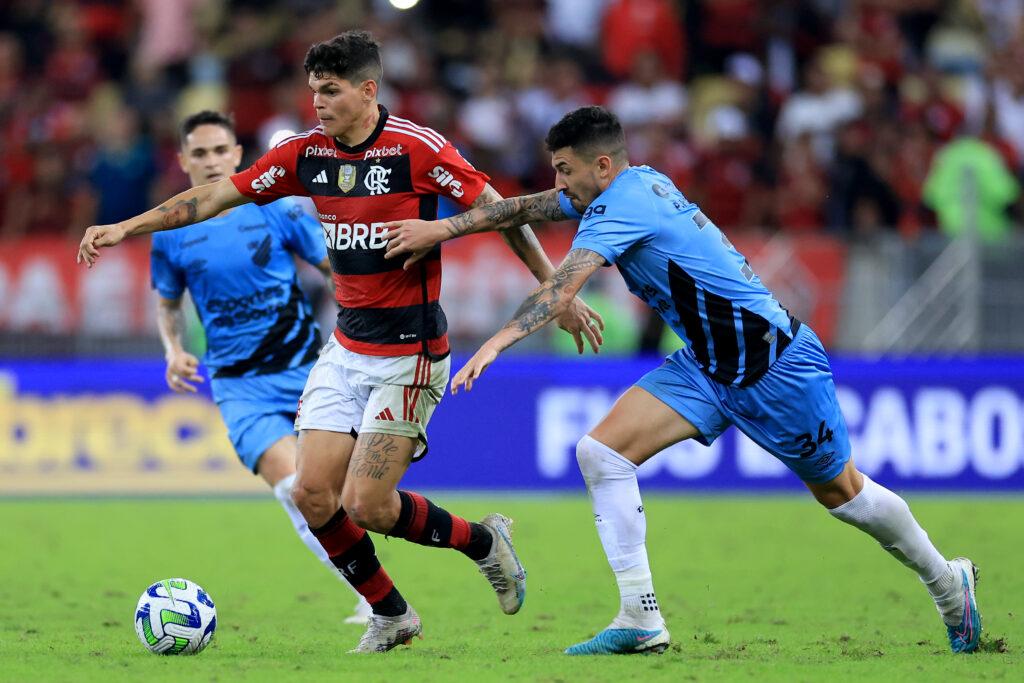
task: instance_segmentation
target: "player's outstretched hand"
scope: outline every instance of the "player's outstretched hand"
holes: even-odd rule
[[[456,395],[460,387],[465,387],[466,391],[471,390],[475,379],[480,377],[485,370],[497,357],[498,351],[493,348],[490,343],[485,343],[463,367],[459,370],[451,381],[451,389],[452,395]]]
[[[203,377],[198,374],[199,361],[195,356],[187,352],[182,351],[168,359],[168,363],[165,376],[168,386],[177,393],[196,392],[197,388],[188,382],[204,382]]]
[[[604,322],[601,316],[584,302],[581,298],[575,297],[565,311],[556,318],[557,325],[574,337],[579,355],[584,353],[584,336],[594,353],[599,353],[599,348],[603,341]]]
[[[77,257],[77,263],[85,262],[88,268],[92,267],[99,255],[99,248],[115,246],[125,238],[125,230],[119,223],[111,225],[104,225],[92,226],[87,229],[81,241]]]
[[[444,240],[448,236],[445,230],[441,225],[441,221],[425,221],[417,219],[404,220],[385,223],[383,227],[388,230],[383,237],[387,242],[385,258],[395,258],[403,254],[412,252],[411,256],[404,262],[403,269],[408,269],[408,267],[420,260],[437,244]]]

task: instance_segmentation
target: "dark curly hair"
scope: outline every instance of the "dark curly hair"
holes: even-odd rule
[[[188,135],[201,125],[217,125],[227,130],[234,138],[236,134],[233,115],[228,115],[212,110],[203,110],[190,115],[184,119],[179,128],[179,145],[184,146]]]
[[[626,162],[627,154],[623,129],[615,114],[602,106],[584,106],[568,113],[550,129],[545,140],[546,147],[549,152],[568,147],[583,159],[590,161],[600,155],[607,155],[619,163]]]
[[[329,40],[312,45],[306,53],[303,65],[306,73],[317,78],[332,76],[347,80],[354,86],[370,79],[380,85],[383,73],[379,44],[369,32],[360,30],[349,30]]]

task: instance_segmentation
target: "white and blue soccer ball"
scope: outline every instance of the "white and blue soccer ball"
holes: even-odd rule
[[[154,583],[140,596],[135,613],[135,630],[142,644],[153,653],[166,655],[197,654],[209,644],[216,628],[217,621],[214,603],[207,592],[197,584],[184,578],[171,578]]]

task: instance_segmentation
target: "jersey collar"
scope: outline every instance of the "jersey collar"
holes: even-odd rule
[[[389,116],[388,110],[382,105],[378,104],[379,118],[377,125],[369,137],[364,141],[358,145],[350,147],[342,144],[336,138],[332,138],[335,146],[339,151],[345,154],[360,154],[372,147],[381,134]]]

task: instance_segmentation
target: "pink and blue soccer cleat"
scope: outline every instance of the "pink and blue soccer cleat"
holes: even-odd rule
[[[960,573],[964,603],[964,613],[960,623],[955,626],[947,626],[949,642],[953,652],[967,654],[974,653],[978,647],[981,631],[981,618],[977,607],[975,591],[979,573],[977,568],[969,559],[961,557],[950,561],[950,565]]]
[[[607,628],[603,630],[590,640],[574,645],[565,650],[565,654],[572,655],[646,654],[662,654],[670,643],[670,636],[668,630],[664,627],[657,630],[649,630],[628,628],[624,629]]]

